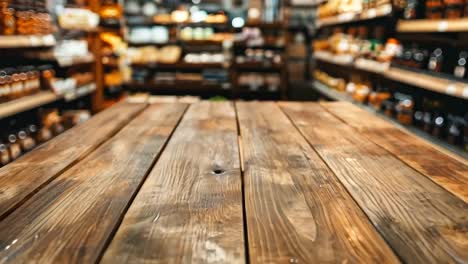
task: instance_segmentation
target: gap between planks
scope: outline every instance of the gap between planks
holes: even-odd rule
[[[99,253],[96,259],[95,263],[100,263],[102,258],[113,239],[116,233],[120,227],[125,216],[129,209],[149,175],[153,169],[155,165],[165,150],[168,144],[182,120],[184,115],[186,114],[189,108],[188,103],[184,110],[170,134],[153,161],[145,175],[144,174],[143,179],[130,199],[125,208],[123,212],[117,221],[116,225],[104,243],[103,249]],[[155,222],[159,219],[160,215],[158,214],[153,221]],[[163,104],[161,103],[154,103],[154,102],[150,104]]]

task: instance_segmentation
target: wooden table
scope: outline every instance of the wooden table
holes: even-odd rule
[[[123,102],[99,114],[89,121],[72,129],[0,170],[0,263],[36,262],[41,263],[133,263],[144,262],[167,263],[427,263],[468,263],[468,166],[466,161],[442,152],[427,142],[408,134],[385,121],[348,103],[309,103],[237,102],[182,104],[152,104]]]

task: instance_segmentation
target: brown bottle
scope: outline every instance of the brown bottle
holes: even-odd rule
[[[5,35],[14,35],[16,32],[16,24],[15,11],[10,5],[10,1],[8,0],[0,0],[0,34]]]
[[[33,149],[36,145],[36,143],[32,136],[28,134],[25,130],[20,130],[22,131],[18,132],[18,139],[22,149],[25,152],[27,152]]]
[[[52,131],[49,128],[44,126],[44,127],[41,128],[37,134],[37,142],[39,143],[43,143],[49,140],[53,137]]]
[[[0,143],[0,167],[4,166],[10,162],[10,155],[7,146],[4,144]]]
[[[21,156],[22,153],[21,146],[18,141],[16,135],[12,134],[11,133],[8,137],[9,144],[8,146],[10,157],[12,161],[17,159],[17,158]]]

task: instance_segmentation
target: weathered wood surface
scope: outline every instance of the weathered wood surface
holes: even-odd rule
[[[285,103],[281,106],[321,157],[333,171],[392,248],[404,262],[413,263],[468,263],[468,205],[463,201],[450,193],[423,175],[414,170],[385,150],[362,136],[355,130],[339,120],[317,104]]]
[[[123,127],[136,115],[144,109],[145,104],[134,104],[122,103],[114,107],[97,115],[87,122],[69,130],[63,134],[39,147],[32,152],[27,154],[16,161],[0,169],[0,220],[31,196],[35,192],[72,165],[84,157]]]
[[[88,156],[79,162],[37,193],[0,223],[0,263],[11,263],[34,262],[41,263],[92,263],[97,260],[119,223],[129,203],[141,185],[160,151],[184,112],[187,105],[152,105],[118,133]],[[90,136],[90,132],[99,133],[91,127],[82,132]],[[115,107],[113,111],[124,110]],[[81,145],[75,141],[73,146]],[[83,135],[74,135],[75,139]]]
[[[178,127],[162,155],[134,200],[102,260],[103,263],[245,263],[242,204],[242,186],[235,114],[232,103],[214,103],[204,102],[191,106]]]
[[[389,151],[407,164],[414,168],[460,198],[466,203],[468,202],[468,165],[466,160],[460,160],[439,151],[433,146],[427,142],[417,137],[404,132],[388,122],[349,103],[340,102],[338,103],[324,103],[323,106],[331,113],[351,126],[357,129],[360,133],[373,142]]]
[[[236,103],[237,107],[244,161],[244,185],[246,218],[248,235],[249,257],[251,263],[398,263],[397,259],[391,250],[373,227],[364,214],[332,173],[282,112],[275,103]]]
[[[467,162],[438,151],[426,142],[405,133],[388,122],[348,104],[338,103],[218,103],[202,102],[191,105],[158,103],[154,105],[123,103],[108,110],[0,170],[0,263],[114,263],[399,263],[468,263],[468,245]]]

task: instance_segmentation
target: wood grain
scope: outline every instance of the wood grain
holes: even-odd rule
[[[191,105],[164,152],[139,192],[103,258],[101,263],[245,263],[242,203],[242,187],[237,140],[235,113],[231,103],[216,103],[204,102]]]
[[[130,201],[141,185],[157,156],[185,110],[186,105],[155,105],[151,106],[108,141],[46,186],[0,223],[0,263],[20,263],[24,262],[51,263],[92,263],[96,261],[111,235],[117,226]]]
[[[339,120],[317,104],[281,103],[283,109],[327,164],[337,176],[385,239],[404,262],[411,263],[468,263],[468,205],[427,178],[414,170],[385,150],[357,133],[357,131]]]
[[[245,198],[245,203],[249,248],[249,256],[251,263],[399,263],[397,258],[341,184],[278,107],[275,103],[237,103],[238,116],[243,145]]]
[[[468,201],[468,164],[466,160],[464,161],[454,158],[437,150],[433,145],[417,137],[404,132],[388,122],[349,103],[326,103],[322,105],[331,113],[359,131],[359,133],[363,135],[370,140],[393,154],[397,157],[447,190],[451,192],[467,203]]]
[[[80,125],[69,130],[63,134],[44,144],[12,163],[4,167],[0,168],[0,220],[2,219],[35,192],[77,161],[84,157],[127,124],[131,119],[145,108],[147,104],[137,104],[121,103],[110,109],[95,116],[90,120]]]

